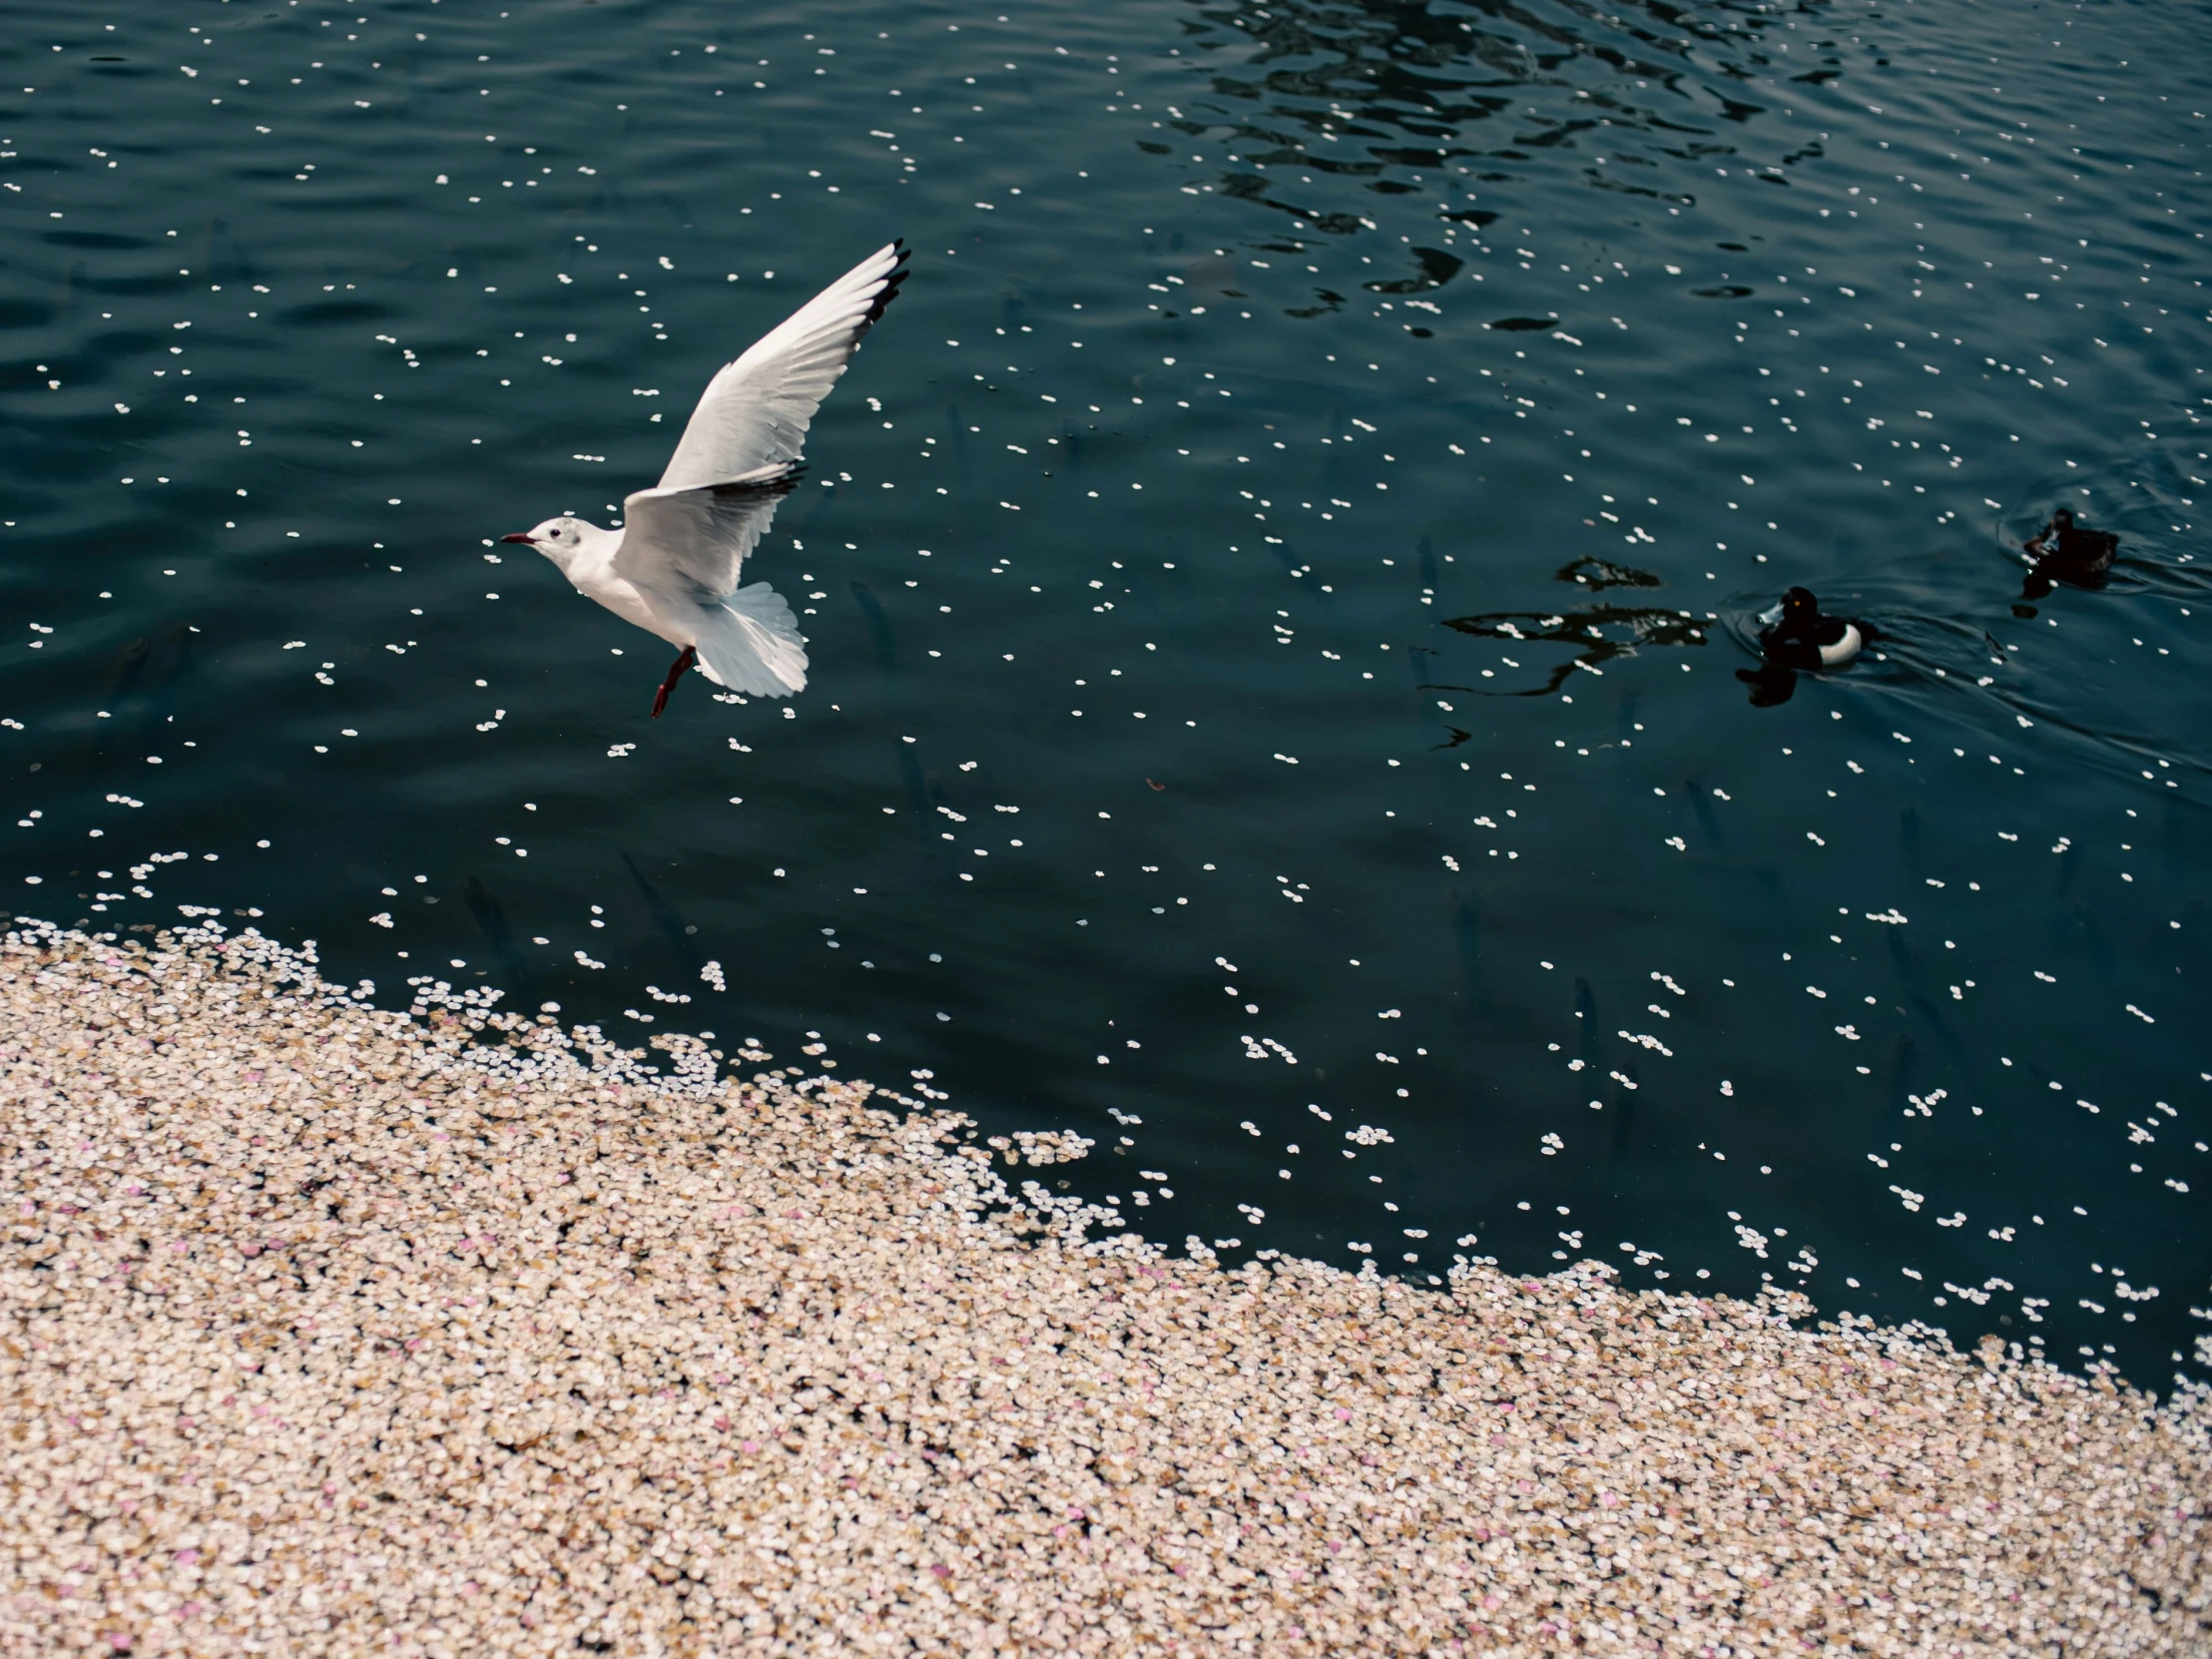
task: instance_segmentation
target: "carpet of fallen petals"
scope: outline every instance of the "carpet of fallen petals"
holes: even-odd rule
[[[1231,1267],[1107,1237],[1025,1171],[1081,1153],[1073,1136],[983,1143],[966,1119],[853,1083],[662,1036],[659,1055],[434,986],[406,1013],[368,1006],[266,938],[196,931],[125,943],[26,925],[0,945],[0,1651],[18,1654],[2203,1654],[2210,1650],[2207,1409],[1926,1333],[1823,1323],[1797,1298],[1748,1304],[1617,1290],[1598,1263],[1535,1281],[1464,1266],[1440,1292],[1283,1258]]]

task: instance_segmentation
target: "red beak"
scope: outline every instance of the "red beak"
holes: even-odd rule
[[[510,533],[500,538],[501,543],[513,543],[532,544],[532,537],[527,533]]]

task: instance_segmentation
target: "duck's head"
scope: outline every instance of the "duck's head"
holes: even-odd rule
[[[1784,595],[1783,622],[1810,622],[1819,615],[1819,605],[1816,597],[1807,587],[1793,586]]]

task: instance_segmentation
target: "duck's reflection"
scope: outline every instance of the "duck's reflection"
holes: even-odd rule
[[[1754,708],[1775,707],[1788,702],[1794,694],[1798,677],[1797,671],[1786,664],[1767,662],[1754,669],[1738,668],[1735,678],[1749,686],[1749,701]]]

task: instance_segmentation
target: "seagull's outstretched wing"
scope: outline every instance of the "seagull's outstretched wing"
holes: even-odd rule
[[[744,559],[766,532],[781,499],[797,487],[805,471],[803,463],[787,460],[758,466],[732,479],[688,488],[655,487],[626,496],[623,541],[612,562],[615,573],[651,594],[701,605],[719,604],[736,590]]]
[[[893,242],[847,273],[716,374],[703,395],[659,484],[662,491],[687,489],[736,478],[769,462],[799,459],[813,415],[841,373],[862,335],[882,313],[904,279],[907,254],[902,242]]]

